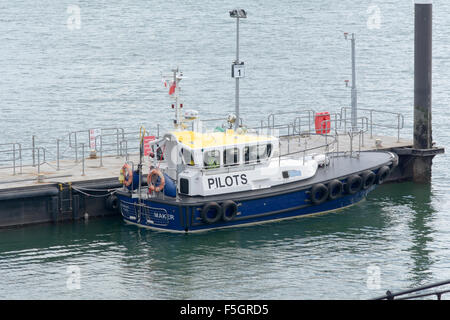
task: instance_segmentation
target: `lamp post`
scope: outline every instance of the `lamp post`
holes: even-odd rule
[[[239,103],[239,79],[244,77],[245,73],[244,72],[244,62],[239,62],[239,20],[243,18],[247,18],[247,14],[245,10],[241,9],[234,9],[229,12],[231,17],[236,19],[236,59],[232,65],[232,77],[235,78],[236,83],[235,96],[235,113],[236,117],[235,122],[235,129],[236,131],[240,124]]]
[[[355,56],[355,35],[353,32],[350,39],[351,41],[352,53],[351,58],[352,56],[352,76],[351,97],[351,121],[352,131],[357,131],[357,98],[356,77]],[[348,33],[344,33],[344,36],[347,41]]]

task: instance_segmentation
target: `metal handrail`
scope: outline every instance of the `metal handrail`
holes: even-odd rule
[[[0,153],[2,153],[8,154],[12,153],[12,158],[10,159],[2,159],[2,162],[12,162],[12,166],[11,167],[3,166],[0,168],[13,168],[13,175],[17,174],[16,173],[16,161],[20,161],[20,173],[22,173],[22,147],[20,143],[15,142],[13,143],[6,143],[0,144],[0,148],[2,146],[9,146],[12,148],[10,149],[4,150],[0,150]],[[16,151],[17,153],[17,158],[16,155]]]
[[[270,127],[274,128],[275,126],[275,116],[286,115],[295,114],[297,115],[303,113],[307,113],[309,118],[310,118],[309,125],[311,125],[312,121],[310,120],[314,118],[315,111],[310,109],[308,109],[306,110],[296,111],[292,111],[276,113],[269,114],[267,121],[268,127]],[[311,131],[311,128],[309,128],[309,131]]]
[[[298,150],[294,152],[290,152],[288,151],[287,153],[283,154],[280,153],[280,158],[287,157],[297,154],[301,153],[305,153],[311,151],[323,148],[329,149],[330,147],[336,143],[336,139],[335,135],[324,134],[310,133],[308,134],[312,135],[316,135],[319,136],[324,137],[325,141],[325,143],[318,146],[311,147],[309,148],[305,147],[304,149]],[[301,135],[290,135],[293,136],[297,136],[301,137]],[[281,136],[280,138],[289,137],[287,136]],[[328,141],[330,137],[331,139],[332,140]]]
[[[393,300],[397,297],[399,297],[397,300],[404,300],[420,298],[432,296],[436,296],[439,301],[444,293],[450,293],[450,289],[437,291],[433,292],[423,293],[415,295],[406,296],[407,295],[413,293],[419,292],[424,290],[431,289],[443,286],[450,284],[450,280],[446,280],[444,281],[438,282],[423,286],[417,288],[409,289],[401,291],[394,293],[388,290],[384,296],[377,297],[372,300]],[[405,296],[403,298],[399,296]]]
[[[301,120],[305,117],[299,116],[294,119],[294,124],[293,122],[294,128],[294,132],[297,133],[305,133],[312,132],[312,127],[311,129],[312,124],[311,120],[314,119],[314,123],[315,122],[315,118],[308,117],[308,131],[301,132]],[[330,119],[334,117],[334,121],[336,122],[336,125],[339,117],[339,126],[341,125],[342,119],[341,114],[339,113],[331,113],[330,115],[329,113]],[[298,130],[296,130],[297,126],[297,121],[298,123]]]
[[[369,112],[370,132],[370,138],[373,138],[373,128],[374,126],[386,128],[395,129],[397,130],[397,142],[401,141],[400,140],[400,130],[404,128],[404,115],[400,113],[388,111],[383,111],[374,109],[364,108],[358,108],[358,110],[367,111]],[[373,117],[374,112],[375,113],[384,114],[395,115],[395,116],[397,120],[397,124],[395,125],[383,124],[374,124]],[[341,115],[344,114],[344,119],[347,119],[347,110],[351,110],[351,108],[349,107],[342,107],[341,110]]]
[[[88,129],[83,130],[73,131],[69,133],[69,147],[75,150],[75,162],[79,161],[78,160],[78,150],[82,144],[80,140],[79,134],[85,134],[84,140],[82,137],[81,140],[85,145],[89,146],[90,130]],[[100,135],[105,136],[116,136],[116,143],[115,141],[117,155],[119,155],[119,145],[120,141],[124,139],[124,129],[115,127],[111,128],[98,128],[102,131]],[[112,133],[108,133],[108,131],[116,131]]]

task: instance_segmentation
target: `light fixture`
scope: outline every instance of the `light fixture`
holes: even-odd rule
[[[228,12],[230,13],[230,17],[237,18],[247,18],[247,14],[245,10],[243,9],[235,9]]]

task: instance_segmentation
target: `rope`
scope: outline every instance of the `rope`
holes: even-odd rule
[[[88,197],[100,198],[105,197],[112,195],[117,192],[116,190],[106,193],[108,194],[100,195],[96,195],[90,194],[79,189],[73,186],[72,185],[72,189],[73,189],[78,192]]]
[[[115,189],[93,189],[89,188],[77,187],[74,186],[70,183],[61,183],[59,184],[68,186],[74,190],[88,197],[100,198],[110,196],[116,193],[118,191]],[[105,194],[99,195],[95,194],[91,194],[84,191],[97,192],[108,192]]]
[[[115,189],[93,189],[89,188],[77,187],[78,189],[87,191],[98,192],[115,192]]]

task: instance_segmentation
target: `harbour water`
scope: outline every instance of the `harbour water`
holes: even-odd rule
[[[183,85],[184,104],[206,116],[229,113],[234,109],[234,83],[230,76],[230,66],[234,58],[235,24],[228,14],[229,9],[240,7],[247,9],[248,18],[241,23],[241,58],[246,64],[246,77],[241,82],[241,115],[246,119],[265,119],[270,112],[309,109],[320,111],[337,111],[350,103],[350,92],[343,81],[350,78],[350,43],[344,40],[343,32],[356,32],[357,50],[358,105],[362,108],[401,112],[406,116],[402,137],[412,137],[414,5],[412,1],[287,1],[185,2],[127,1],[47,1],[32,4],[28,1],[2,2],[0,22],[0,114],[2,133],[0,143],[15,142],[29,145],[33,134],[41,144],[50,144],[70,131],[100,127],[118,127],[138,131],[140,124],[153,131],[157,123],[168,124],[172,115],[169,98],[159,75],[178,65],[186,76]],[[261,225],[185,235],[161,233],[125,225],[119,217],[71,223],[42,225],[0,230],[0,299],[364,299],[382,295],[388,289],[394,291],[450,278],[449,174],[447,154],[434,158],[432,185],[418,185],[411,183],[384,185],[371,193],[366,201],[335,213]],[[433,5],[433,137],[437,145],[445,147],[450,141],[447,109],[450,66],[449,49],[450,3],[440,2]]]

